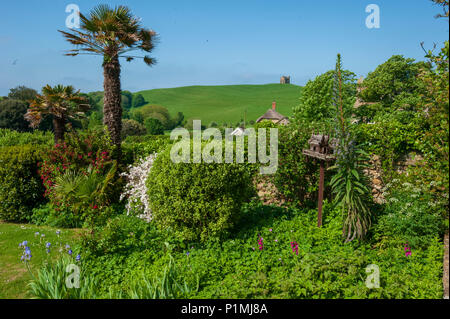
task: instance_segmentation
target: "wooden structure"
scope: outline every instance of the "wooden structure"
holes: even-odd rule
[[[310,148],[303,150],[303,154],[307,156],[320,161],[320,174],[319,183],[318,206],[318,227],[321,227],[322,223],[322,211],[323,199],[324,177],[325,165],[329,162],[333,161],[335,158],[334,152],[336,148],[337,144],[337,140],[333,138],[332,140],[328,135],[315,134],[313,133],[311,137],[308,141]]]

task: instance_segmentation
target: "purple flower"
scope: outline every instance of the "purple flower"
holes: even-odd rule
[[[270,228],[269,231],[272,232],[272,228]]]
[[[56,233],[58,235],[60,235],[61,231],[59,230],[57,230]]]
[[[70,255],[72,255],[72,250],[70,248],[68,251],[69,256]]]
[[[75,261],[80,261],[81,257],[80,254],[78,254],[75,259],[77,260]]]
[[[191,254],[188,252],[186,252],[186,255],[189,256]]]
[[[48,242],[46,244],[46,248],[50,248],[51,244],[52,243]]]

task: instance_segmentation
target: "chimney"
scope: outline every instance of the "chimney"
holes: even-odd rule
[[[272,104],[272,110],[275,110],[276,108],[276,101],[273,101]]]

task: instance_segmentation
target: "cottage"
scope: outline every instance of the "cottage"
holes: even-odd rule
[[[270,109],[263,115],[256,120],[256,124],[262,121],[263,120],[267,120],[271,121],[276,124],[286,125],[290,123],[287,117],[281,114],[276,111],[276,103],[274,100],[272,104],[272,109]]]

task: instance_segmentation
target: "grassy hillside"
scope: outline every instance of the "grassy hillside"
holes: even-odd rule
[[[274,99],[277,103],[277,111],[284,115],[288,116],[292,115],[292,107],[298,104],[298,100],[301,93],[301,87],[296,85],[288,84],[268,84],[264,85],[238,85],[216,86],[193,86],[163,89],[156,89],[137,92],[143,95],[146,101],[153,105],[160,105],[166,107],[173,116],[178,112],[183,112],[185,119],[193,118],[202,120],[202,124],[207,125],[213,121],[220,124],[224,123],[235,124],[244,118],[244,110],[247,110],[247,121],[255,120],[270,108]]]

